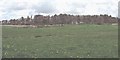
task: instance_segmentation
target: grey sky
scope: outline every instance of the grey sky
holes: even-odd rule
[[[22,16],[27,17],[25,16],[30,15],[28,16],[38,14],[49,15],[63,13],[73,14],[86,15],[90,14],[91,15],[107,14],[109,15],[116,16],[118,15],[118,1],[120,0],[98,0],[100,1],[96,0],[9,0],[11,1],[5,0],[1,0],[0,5],[0,20],[7,19],[16,18],[20,18]]]

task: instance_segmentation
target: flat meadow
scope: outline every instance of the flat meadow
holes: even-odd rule
[[[2,48],[3,54],[2,52],[3,58],[114,58],[118,57],[118,26],[110,25],[104,25],[84,24],[82,25],[66,25],[59,27],[52,27],[34,28],[20,28],[14,27],[2,26]]]

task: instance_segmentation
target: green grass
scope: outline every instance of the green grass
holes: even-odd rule
[[[31,58],[29,57],[36,58],[72,58],[102,58],[107,57],[105,58],[112,57],[118,57],[118,28],[117,26],[107,25],[66,25],[62,27],[57,27],[39,28],[21,28],[9,27],[3,26],[2,32],[3,42],[2,41],[3,47],[3,58],[5,57],[9,58],[13,57],[20,58]]]

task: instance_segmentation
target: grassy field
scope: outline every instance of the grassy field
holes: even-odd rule
[[[106,25],[66,25],[62,27],[57,27],[39,28],[21,28],[9,27],[3,26],[2,29],[2,34],[3,54],[3,58],[5,57],[9,58],[13,57],[18,58],[31,58],[29,57],[36,58],[102,58],[107,57],[105,58],[112,57],[118,57],[118,26]]]

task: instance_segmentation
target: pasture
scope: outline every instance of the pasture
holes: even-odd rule
[[[34,28],[20,28],[4,26],[2,28],[2,36],[3,58],[39,58],[110,58],[108,57],[113,58],[118,57],[118,26],[110,25],[92,25],[85,24],[81,25],[65,25],[62,27],[52,27]]]

